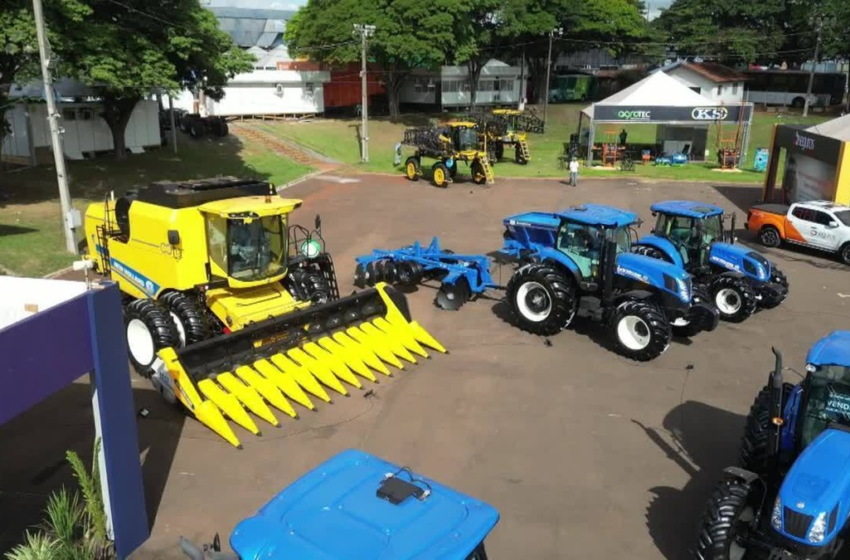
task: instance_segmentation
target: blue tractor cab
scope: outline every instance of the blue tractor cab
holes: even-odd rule
[[[654,359],[666,351],[671,339],[673,325],[698,325],[700,330],[713,330],[717,325],[719,315],[713,305],[692,302],[691,276],[680,267],[631,252],[634,228],[640,221],[635,213],[609,206],[585,204],[554,213],[526,212],[505,218],[504,244],[500,254],[517,259],[520,265],[512,276],[506,288],[507,298],[518,326],[524,330],[541,335],[552,335],[568,327],[576,316],[585,316],[609,326],[622,354],[633,359],[643,361]]]
[[[834,331],[816,343],[807,354],[806,377],[796,386],[783,382],[781,355],[775,350],[776,364],[767,384],[756,397],[748,416],[740,451],[739,466],[730,468],[710,499],[700,527],[697,557],[718,560],[745,558],[833,559],[847,553],[845,545],[850,509],[850,361],[850,331]]]
[[[725,213],[718,205],[686,200],[670,200],[651,205],[651,211],[657,220],[651,234],[638,239],[633,249],[636,253],[664,260],[684,268],[694,276],[696,297],[700,299],[711,299],[719,309],[722,319],[734,322],[744,321],[760,306],[764,308],[776,308],[788,295],[788,281],[776,265],[759,253],[735,244],[735,221],[733,213],[729,231],[724,230]]]
[[[256,514],[238,523],[231,535],[230,544],[236,554],[222,553],[217,539],[203,551],[181,539],[184,552],[194,560],[292,560],[348,560],[401,560],[408,559],[487,560],[484,541],[499,521],[499,513],[490,505],[428,478],[359,450],[345,450],[305,474],[261,507]]]

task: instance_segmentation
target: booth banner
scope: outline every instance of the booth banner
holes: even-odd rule
[[[634,106],[595,105],[593,109],[593,120],[597,122],[648,123],[671,122],[685,122],[710,124],[717,121],[736,122],[740,120],[749,121],[752,115],[752,105],[742,106],[738,105],[706,107],[695,106],[690,107]]]
[[[799,153],[788,152],[782,186],[785,204],[817,200],[834,200],[836,193],[835,179],[836,175],[836,166]]]
[[[777,147],[786,149],[791,153],[803,154],[807,156],[827,163],[833,166],[837,165],[841,152],[842,143],[840,140],[792,127],[780,125],[777,130],[775,143]]]

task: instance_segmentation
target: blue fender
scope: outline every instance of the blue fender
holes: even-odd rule
[[[709,252],[709,261],[712,265],[730,272],[737,273],[745,277],[758,282],[769,282],[771,275],[771,264],[762,256],[756,252],[741,246],[722,242],[716,242],[711,245]]]
[[[616,274],[625,278],[639,281],[658,290],[673,295],[683,302],[690,304],[692,296],[691,289],[691,276],[682,268],[670,263],[657,259],[631,253],[622,253],[617,256],[616,265]]]
[[[680,268],[684,268],[684,262],[680,252],[672,242],[666,238],[654,235],[649,235],[639,239],[637,243],[632,246],[632,248],[641,245],[652,247],[664,253],[671,262],[676,266]]]
[[[789,540],[818,548],[829,545],[841,531],[850,512],[850,472],[846,466],[850,460],[850,433],[842,429],[827,428],[800,454],[784,479],[779,494],[782,524],[778,531]],[[806,537],[819,516],[823,516],[824,530],[823,540],[810,542]],[[789,531],[793,526],[802,528],[802,534],[798,531]]]
[[[575,262],[565,254],[553,248],[546,247],[540,249],[535,255],[540,258],[541,261],[553,261],[572,274],[577,283],[581,282],[583,278],[579,268]]]

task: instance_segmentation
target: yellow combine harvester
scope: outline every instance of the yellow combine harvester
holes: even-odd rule
[[[348,387],[362,388],[361,378],[377,382],[376,374],[392,375],[386,364],[399,368],[428,356],[423,345],[443,353],[446,349],[410,317],[405,296],[384,283],[340,299],[332,259],[326,252],[318,215],[313,231],[297,225],[289,226],[288,217],[303,201],[279,198],[271,184],[228,177],[179,183],[160,182],[87,207],[85,229],[88,253],[97,273],[118,284],[125,298],[124,311],[129,358],[137,372],[150,380],[168,401],[182,403],[199,420],[237,447],[240,443],[224,416],[253,433],[261,433],[248,411],[277,427],[279,422],[269,405],[297,418],[293,403],[314,410],[313,398],[331,403],[330,392],[348,396]]]

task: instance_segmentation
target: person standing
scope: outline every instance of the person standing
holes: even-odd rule
[[[572,186],[577,186],[577,180],[579,169],[579,163],[575,157],[570,160],[569,166],[570,177],[569,181]]]

